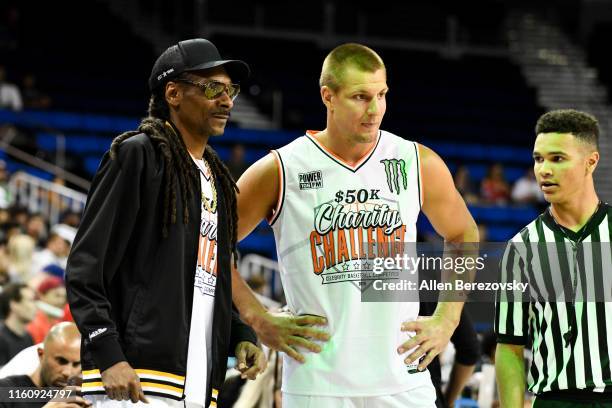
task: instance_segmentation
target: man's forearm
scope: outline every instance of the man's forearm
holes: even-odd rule
[[[254,293],[241,276],[236,268],[232,267],[232,298],[233,302],[237,307],[241,317],[246,323],[257,331],[257,327],[258,318],[262,316],[266,313],[266,309],[257,298]]]
[[[468,266],[468,260],[472,260],[471,265],[477,265],[476,259],[479,254],[479,234],[476,224],[471,220],[465,228],[458,234],[454,236],[444,236],[444,248],[443,257],[445,265],[447,259],[451,259],[456,260],[450,265],[466,265],[460,269],[456,269],[452,266],[443,268],[441,272],[441,281],[444,283],[450,283],[453,289],[440,291],[438,298],[439,305],[447,302],[461,304],[450,308],[459,315],[454,316],[459,320],[463,304],[467,299],[468,293],[464,290],[457,290],[457,281],[466,282],[474,282],[476,270],[474,266]]]
[[[440,318],[448,322],[453,328],[453,332],[459,323],[464,302],[454,302],[440,301],[437,306],[432,316]]]
[[[497,343],[495,358],[495,365],[501,408],[522,408],[524,403],[525,383],[525,371],[523,353],[524,346]]]

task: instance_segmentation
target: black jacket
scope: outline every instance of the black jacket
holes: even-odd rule
[[[114,161],[107,152],[103,158],[90,190],[83,217],[68,260],[66,279],[70,308],[82,335],[83,393],[104,393],[100,378],[100,372],[120,361],[127,360],[149,388],[145,393],[179,399],[183,398],[200,222],[200,184],[194,185],[195,197],[187,204],[190,216],[188,224],[184,224],[181,196],[176,190],[177,204],[176,223],[168,225],[168,238],[162,238],[162,231],[165,168],[161,155],[146,134],[129,137],[121,145]],[[217,281],[214,309],[212,348],[212,374],[209,386],[207,406],[212,395],[216,396],[225,376],[227,357],[241,341],[256,341],[254,332],[241,321],[232,307],[228,216],[222,194],[218,194]],[[222,191],[217,182],[216,191]]]

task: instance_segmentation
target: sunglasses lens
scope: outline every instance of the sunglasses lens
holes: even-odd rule
[[[210,82],[206,84],[205,93],[206,98],[211,99],[215,99],[219,97],[224,92],[225,88],[225,84],[224,84],[220,82]]]
[[[236,84],[231,84],[227,85],[221,82],[213,81],[205,84],[203,89],[206,98],[210,100],[215,99],[219,97],[227,90],[228,96],[233,100],[238,94],[240,90],[240,86]]]
[[[228,93],[230,98],[233,99],[239,94],[240,90],[240,86],[236,84],[230,84],[228,87]]]

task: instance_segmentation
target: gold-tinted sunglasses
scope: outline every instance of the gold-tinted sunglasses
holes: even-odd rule
[[[226,84],[222,82],[213,80],[204,82],[198,82],[183,78],[178,78],[173,81],[180,82],[190,84],[196,86],[202,90],[205,97],[209,100],[213,100],[218,98],[225,92],[233,100],[237,97],[240,91],[240,84]]]

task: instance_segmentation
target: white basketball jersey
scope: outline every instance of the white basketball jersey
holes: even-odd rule
[[[390,250],[399,242],[416,242],[416,223],[421,205],[420,167],[417,144],[380,130],[376,145],[354,166],[348,165],[320,144],[312,132],[273,152],[280,170],[281,185],[278,206],[270,221],[274,231],[284,290],[289,308],[295,315],[308,314],[327,317],[331,341],[322,344],[322,351],[318,354],[305,351],[306,363],[300,364],[284,355],[283,392],[295,394],[329,396],[371,396],[399,393],[430,382],[429,372],[415,373],[402,361],[406,356],[398,355],[396,349],[410,336],[400,330],[402,322],[418,318],[419,304],[415,302],[362,302],[362,292],[381,276],[373,272],[373,258],[391,256]]]

